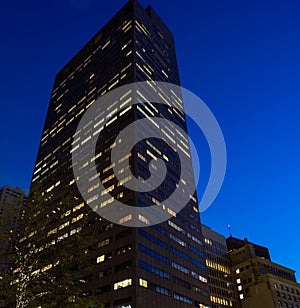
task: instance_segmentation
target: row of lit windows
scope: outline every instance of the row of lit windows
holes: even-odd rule
[[[59,120],[55,122],[54,127],[49,133],[49,130],[45,130],[43,134],[42,141],[46,141],[47,136],[53,133],[55,129],[59,128],[65,121],[67,120],[63,118],[67,115],[65,113]],[[65,124],[66,126],[71,123],[74,119],[76,117],[80,115],[84,110],[85,109],[81,109],[78,114],[77,114],[72,118]],[[42,170],[39,168],[38,168],[42,161],[40,161],[36,164],[35,169],[35,173],[33,174],[36,174]],[[86,98],[86,96],[82,97],[77,104],[78,105],[80,105]],[[131,62],[130,64],[129,64],[121,70],[123,72],[129,68],[132,64]],[[53,150],[53,153],[51,153],[44,158],[43,161],[46,161],[54,152]],[[70,108],[68,112],[70,112],[74,110],[76,106],[76,104]],[[95,91],[95,88],[94,88],[90,91],[93,92]],[[53,98],[55,95],[55,89],[54,92],[52,96]],[[34,178],[34,182],[36,179],[38,178]],[[62,96],[58,98],[61,99]],[[63,128],[62,126],[61,129]],[[64,143],[63,146],[65,145]]]
[[[232,301],[230,300],[225,299],[215,296],[210,296],[210,300],[213,304],[214,303],[221,305],[228,306],[232,307],[233,305]]]
[[[228,267],[213,261],[206,259],[206,266],[217,270],[223,272],[227,274],[230,274],[230,269]]]

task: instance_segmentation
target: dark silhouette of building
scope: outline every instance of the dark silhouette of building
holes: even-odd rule
[[[96,99],[114,88],[137,81],[163,81],[180,85],[173,35],[157,14],[150,6],[145,9],[136,1],[129,1],[71,60],[56,76],[32,179],[28,215],[33,214],[40,205],[47,210],[47,224],[43,223],[45,219],[44,214],[36,213],[41,223],[34,226],[31,235],[22,241],[26,245],[38,237],[40,247],[36,247],[37,255],[51,245],[64,245],[64,241],[72,241],[72,236],[78,232],[95,235],[95,246],[82,252],[90,263],[88,269],[77,269],[77,279],[83,282],[82,287],[85,296],[93,295],[98,296],[107,307],[182,307],[195,306],[201,308],[209,308],[209,291],[197,198],[195,194],[184,209],[166,222],[145,228],[131,228],[112,223],[98,216],[86,205],[77,188],[72,170],[72,146],[78,141],[74,135],[80,119],[87,108],[94,103]],[[160,158],[168,162],[168,177],[157,190],[147,193],[137,193],[125,189],[121,183],[116,178],[109,157],[117,135],[125,127],[136,119],[157,116],[173,121],[186,131],[185,114],[174,107],[166,108],[150,102],[144,106],[135,105],[126,109],[126,104],[134,98],[131,93],[125,93],[98,121],[99,125],[115,108],[116,116],[105,128],[105,134],[99,137],[95,157],[101,180],[109,192],[107,202],[113,197],[127,204],[137,206],[148,206],[164,200],[176,186],[180,176],[180,163],[175,153],[160,140],[150,138],[138,144],[129,154],[133,173],[138,177],[145,178],[149,176],[148,167],[151,159]],[[165,138],[177,138],[189,150],[188,141],[182,137],[170,126],[166,125]],[[51,271],[51,267],[45,259],[45,269]],[[165,100],[170,99],[170,94],[165,92]],[[190,160],[190,174],[193,179],[192,165]],[[94,191],[92,185],[89,191]],[[151,129],[150,123],[147,129]]]

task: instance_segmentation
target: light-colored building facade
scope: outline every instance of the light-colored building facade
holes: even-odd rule
[[[247,239],[241,240],[231,237],[226,240],[227,242],[231,264],[231,268],[235,286],[236,296],[239,299],[241,308],[275,308],[279,307],[292,308],[300,308],[300,285],[296,283],[295,275],[295,271],[278,264],[272,262],[267,248],[251,243]]]
[[[252,283],[247,286],[247,294],[242,301],[242,307],[269,308],[282,308],[280,307],[289,308],[300,308],[300,285],[294,282],[283,279],[275,276],[271,274],[265,274]]]

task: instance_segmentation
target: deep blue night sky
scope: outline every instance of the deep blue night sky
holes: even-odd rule
[[[228,235],[227,224],[232,224],[232,234],[269,247],[273,261],[297,270],[300,279],[299,215],[300,211],[300,143],[299,139],[300,125],[300,2],[296,0],[283,1],[277,0],[217,0],[213,1],[203,0],[171,1],[141,0],[143,6],[152,5],[173,32],[175,39],[182,86],[196,93],[212,110],[219,122],[227,144],[228,160],[227,173],[221,192],[212,206],[202,214],[202,221],[217,231]],[[27,1],[1,1],[0,8],[1,46],[0,50],[1,120],[0,186],[6,184],[28,189],[46,114],[51,91],[55,75],[70,58],[125,4],[126,0],[95,0]],[[192,140],[197,140],[197,134],[191,129]],[[205,175],[199,186],[199,192],[205,181]]]

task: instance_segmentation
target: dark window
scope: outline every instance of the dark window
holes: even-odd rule
[[[132,302],[132,297],[126,297],[128,298],[124,298],[119,300],[114,301],[114,305],[128,304]]]
[[[146,238],[156,244],[164,248],[168,249],[168,245],[164,242],[160,240],[154,236],[141,229],[138,230],[139,235],[140,235]]]
[[[170,278],[170,275],[167,273],[159,269],[144,262],[140,261],[139,263],[139,267],[152,273],[163,278],[168,279]]]
[[[108,269],[105,269],[101,271],[98,272],[97,276],[100,278],[110,275],[112,273],[112,269],[110,268],[106,268]]]
[[[117,256],[128,252],[132,250],[132,245],[130,244],[125,246],[124,246],[115,250],[115,253]]]
[[[109,284],[102,286],[95,289],[95,294],[97,295],[107,292],[111,291],[111,285]]]
[[[166,257],[146,247],[140,244],[139,246],[139,250],[152,257],[158,259],[158,260],[167,264],[169,263],[169,259]]]
[[[118,240],[128,236],[132,234],[132,228],[129,228],[125,230],[117,234],[116,233],[115,239]]]
[[[188,256],[184,253],[177,249],[173,247],[171,247],[170,250],[172,253],[182,258],[183,259],[188,260]]]
[[[130,260],[125,262],[124,262],[115,266],[115,272],[121,271],[127,269],[131,268],[132,266],[132,260]]]

